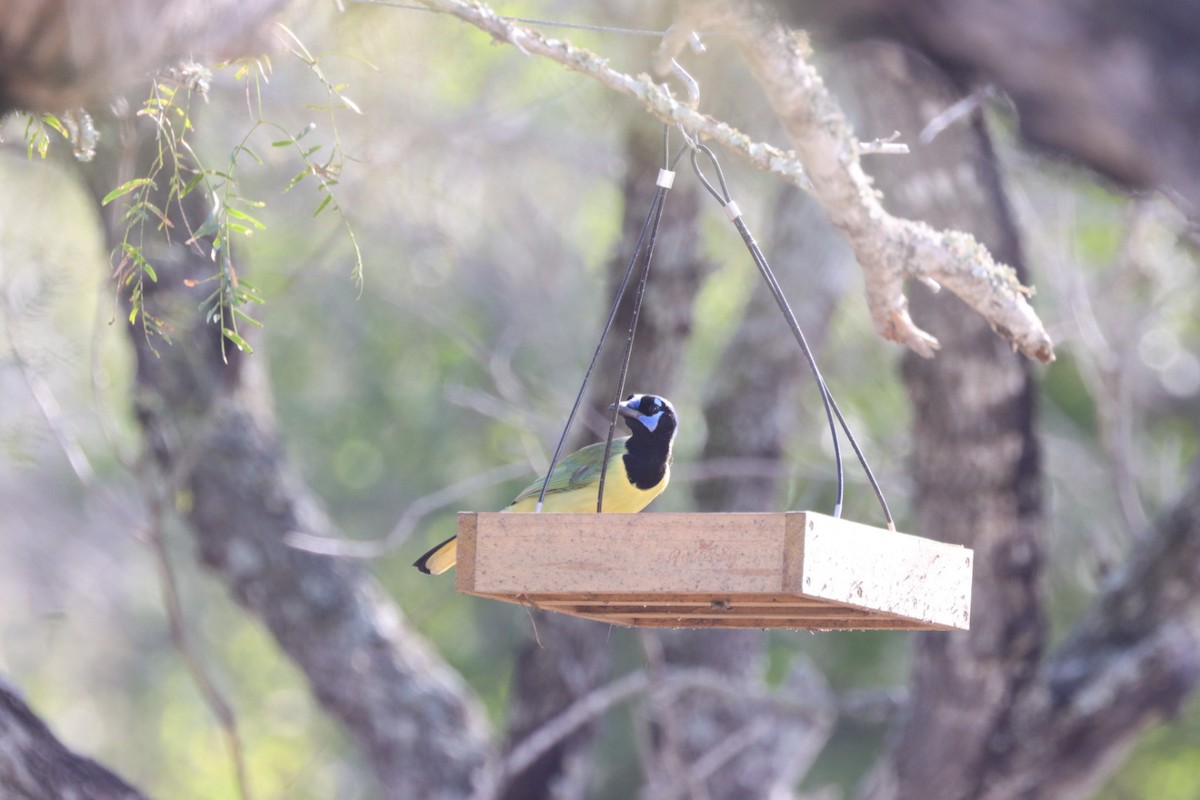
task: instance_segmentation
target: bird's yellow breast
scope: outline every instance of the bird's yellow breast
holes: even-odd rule
[[[664,490],[669,480],[670,474],[669,465],[661,481],[649,489],[640,489],[628,480],[619,464],[617,469],[610,468],[606,477],[603,508],[603,512],[622,513],[632,513],[640,511]],[[590,485],[566,491],[547,493],[542,508],[544,512],[595,512],[599,485]],[[537,493],[514,503],[504,510],[514,512],[531,512],[536,509]]]

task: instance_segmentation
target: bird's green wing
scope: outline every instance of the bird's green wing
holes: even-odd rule
[[[591,485],[598,485],[605,448],[605,442],[598,442],[584,447],[564,458],[555,466],[547,490],[547,495],[572,491]],[[514,504],[538,495],[545,479],[544,473],[528,486],[513,500]],[[614,464],[625,452],[625,444],[629,437],[622,437],[613,440],[610,456],[610,475]]]

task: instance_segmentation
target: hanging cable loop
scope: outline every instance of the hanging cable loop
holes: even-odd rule
[[[631,321],[616,394],[617,403],[621,399],[632,351],[632,343],[658,227],[660,223],[666,195],[673,182],[675,168],[688,148],[681,148],[672,159],[670,155],[669,126],[663,125],[663,165],[656,182],[656,191],[629,262],[619,285],[596,347],[547,469],[534,511],[541,512],[552,474],[561,456],[567,437],[577,415],[604,344],[614,322],[640,257],[645,252],[642,272],[635,295]],[[607,469],[607,461],[616,429],[617,415],[615,405],[610,420],[598,490],[597,511],[602,511],[603,492]]]
[[[844,499],[844,473],[837,425],[842,428],[863,469],[881,507],[889,529],[895,530],[893,518],[883,493],[865,457],[823,377],[800,326],[769,264],[748,228],[736,203],[732,201],[723,171],[713,151],[705,145],[700,145],[690,153],[693,169],[704,187],[718,202],[736,227],[802,351],[818,386],[832,438],[837,476],[837,496],[833,516],[840,518]],[[716,173],[720,191],[704,175],[699,162],[700,153],[707,158]]]
[[[838,426],[844,432],[880,504],[889,529],[895,530],[894,521],[883,493],[860,447],[826,383],[800,326],[770,266],[746,224],[736,203],[732,200],[722,168],[711,148],[696,142],[684,133],[685,144],[671,159],[669,137],[670,125],[663,125],[663,167],[659,170],[655,194],[628,265],[619,285],[599,340],[549,465],[539,493],[535,511],[541,512],[550,481],[602,350],[639,261],[642,265],[633,299],[629,326],[608,427],[597,495],[597,513],[602,511],[607,470],[618,419],[618,405],[624,393],[635,335],[666,196],[674,181],[675,169],[685,152],[690,152],[692,166],[702,185],[715,198],[737,229],[803,353],[820,393],[833,445],[837,480],[837,493],[833,516],[841,517],[845,490],[844,470]],[[719,189],[706,177],[700,165],[700,155],[706,156],[716,174]],[[678,71],[686,76],[686,71],[673,62]],[[698,100],[698,85],[692,98]],[[687,82],[696,83],[687,75]]]

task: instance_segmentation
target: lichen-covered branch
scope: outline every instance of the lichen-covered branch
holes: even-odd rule
[[[689,133],[715,142],[744,158],[754,167],[775,174],[803,188],[809,188],[802,164],[793,153],[754,140],[730,125],[698,112],[673,97],[665,85],[657,83],[647,74],[632,76],[610,68],[607,59],[562,39],[549,38],[537,31],[502,18],[483,3],[458,0],[418,0],[430,9],[452,15],[490,34],[496,41],[510,44],[526,55],[536,55],[548,58],[570,69],[586,75],[611,90],[637,100],[650,112],[665,122],[681,124]]]
[[[812,192],[853,247],[866,276],[868,301],[877,330],[885,337],[904,344],[923,356],[932,356],[939,342],[912,322],[903,288],[906,278],[917,278],[943,285],[960,297],[1024,354],[1045,363],[1054,359],[1052,340],[1027,300],[1030,291],[1021,286],[1009,267],[995,262],[984,247],[966,233],[936,230],[920,222],[895,217],[885,212],[859,160],[860,146],[817,72],[808,61],[804,38],[765,17],[756,5],[715,3],[685,5],[686,27],[722,30],[733,37],[789,133],[796,150],[793,154],[752,140],[733,127],[689,108],[645,74],[633,77],[610,68],[603,57],[502,18],[482,3],[457,0],[420,0],[426,7],[457,17],[525,53],[545,57],[590,77],[612,90],[634,99],[663,121],[678,123],[692,135],[711,140],[746,159],[754,166],[779,175]],[[683,43],[681,37],[668,37],[668,47]]]
[[[840,108],[810,60],[806,38],[743,4],[712,2],[689,7],[705,28],[716,27],[732,37],[783,124],[812,183],[812,191],[851,244],[865,273],[868,301],[877,330],[887,338],[903,343],[922,356],[932,356],[938,341],[913,323],[902,287],[907,278],[917,278],[944,286],[961,298],[1025,355],[1043,362],[1054,360],[1052,341],[1027,299],[1030,291],[1021,285],[1011,267],[996,263],[983,245],[967,233],[937,230],[923,223],[894,216],[885,211],[859,159],[860,147]]]

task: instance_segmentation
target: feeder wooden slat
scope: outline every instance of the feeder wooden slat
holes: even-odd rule
[[[460,512],[457,587],[461,592],[633,627],[726,627],[836,629],[967,629],[969,625],[973,552],[969,549],[808,512],[710,514],[646,513],[634,514],[492,513]]]

